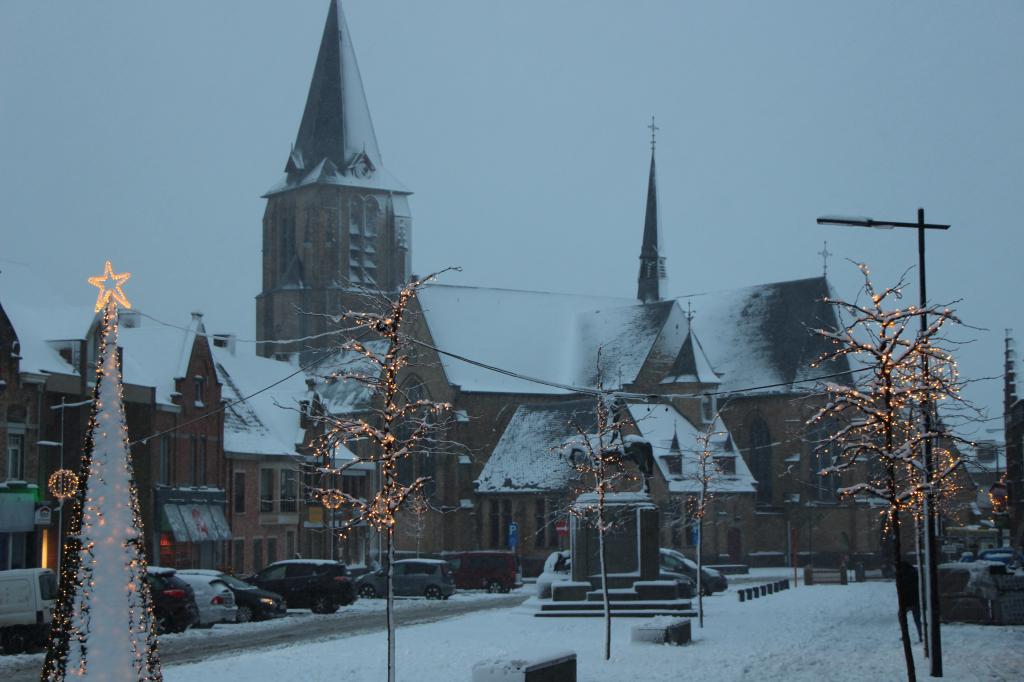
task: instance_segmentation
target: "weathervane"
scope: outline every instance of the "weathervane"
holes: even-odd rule
[[[692,303],[688,299],[687,304],[687,310],[686,317],[688,322],[692,322],[693,318],[695,317],[696,311],[692,307]]]
[[[660,129],[655,123],[655,118],[653,114],[651,118],[651,123],[648,127],[651,131],[651,148],[653,154],[656,144],[656,132]]]
[[[827,245],[827,241],[825,241],[822,251],[817,252],[818,255],[822,256],[823,260],[823,276],[827,278],[828,258],[834,254],[828,250]]]

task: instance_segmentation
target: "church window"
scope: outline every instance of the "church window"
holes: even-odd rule
[[[835,465],[834,451],[836,446],[828,444],[828,422],[818,422],[810,435],[813,450],[811,456],[812,468],[810,472],[810,497],[820,502],[830,502],[835,501],[837,493],[838,477],[834,472],[826,476],[821,476],[821,471]]]
[[[764,420],[758,417],[750,426],[749,437],[750,446],[749,455],[752,473],[758,484],[756,502],[760,505],[768,505],[772,504],[773,480],[774,475],[772,463],[772,441],[770,432]]]
[[[702,417],[705,424],[713,423],[717,409],[717,405],[716,396],[708,394],[704,394],[701,399]]]

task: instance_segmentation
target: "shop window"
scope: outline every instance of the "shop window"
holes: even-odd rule
[[[296,556],[295,537],[295,531],[289,529],[286,533],[286,538],[285,542],[286,548],[286,558],[292,558]]]

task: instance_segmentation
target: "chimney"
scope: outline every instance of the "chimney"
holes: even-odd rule
[[[236,356],[236,350],[237,336],[234,334],[215,334],[213,337],[213,346],[220,348],[225,348],[231,356]]]

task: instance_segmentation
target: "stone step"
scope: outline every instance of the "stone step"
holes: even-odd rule
[[[697,612],[693,610],[677,610],[673,609],[661,610],[627,610],[612,610],[613,618],[648,618],[658,616],[670,616],[697,617]],[[567,617],[603,617],[603,611],[587,610],[568,610],[564,611],[540,611],[535,613],[534,617],[547,617],[552,618]]]
[[[610,602],[610,607],[613,614],[624,610],[637,611],[663,610],[668,611],[689,611],[692,607],[692,603],[688,600],[658,601],[637,601],[624,602]],[[603,613],[604,603],[591,601],[583,602],[549,602],[541,604],[540,610],[546,612],[571,611],[592,611]]]
[[[640,595],[633,588],[627,589],[609,589],[609,600],[612,602],[619,602],[636,601],[640,599]],[[587,593],[586,601],[590,602],[594,601],[603,602],[603,590],[595,590]]]

